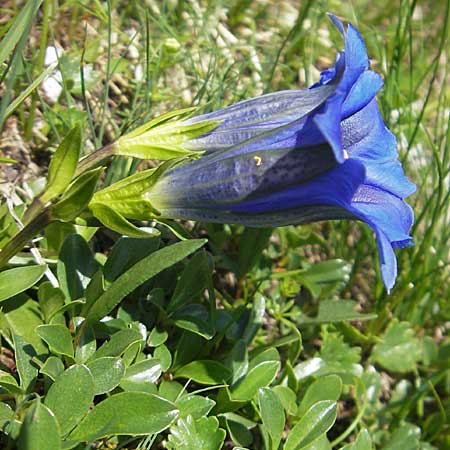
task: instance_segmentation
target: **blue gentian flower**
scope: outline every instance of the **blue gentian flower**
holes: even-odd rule
[[[179,165],[163,173],[146,196],[163,217],[241,224],[258,227],[297,224],[330,219],[358,219],[368,224],[375,232],[379,249],[382,277],[388,292],[393,287],[397,273],[397,263],[393,248],[406,246],[412,243],[409,231],[413,221],[413,211],[403,200],[415,191],[415,185],[407,179],[397,158],[396,139],[384,124],[375,97],[383,83],[381,77],[369,68],[369,61],[363,40],[356,28],[349,24],[346,29],[336,17],[330,17],[345,38],[345,49],[337,54],[334,66],[322,72],[319,82],[305,90],[282,91],[241,102],[219,111],[189,119],[191,123],[204,120],[222,121],[217,128],[191,142],[192,149],[204,150],[206,154],[196,160]]]

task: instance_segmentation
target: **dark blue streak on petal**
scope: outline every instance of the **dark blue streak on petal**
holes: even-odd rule
[[[187,208],[201,206],[208,208],[232,205],[294,186],[301,185],[334,167],[336,163],[332,150],[326,143],[305,148],[293,149],[273,150],[269,152],[254,152],[218,161],[214,161],[206,164],[200,159],[175,168],[167,172],[155,185],[152,190],[152,196],[155,207],[159,209],[169,206],[180,206]]]

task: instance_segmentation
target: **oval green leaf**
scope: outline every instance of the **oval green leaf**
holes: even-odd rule
[[[271,441],[271,449],[277,449],[280,443],[285,424],[284,408],[276,393],[269,388],[260,388],[258,391],[258,395],[259,407],[263,424],[263,425],[269,434]]]
[[[219,362],[211,360],[196,360],[182,367],[176,371],[174,376],[177,378],[183,378],[190,379],[198,383],[206,385],[210,385],[223,384],[230,377],[231,373],[229,369]]]
[[[342,379],[337,375],[333,374],[319,378],[309,386],[298,408],[298,416],[302,417],[312,405],[322,400],[326,400],[337,401],[341,395],[342,389]]]
[[[96,359],[87,364],[87,366],[91,372],[94,382],[94,390],[95,396],[109,392],[118,386],[125,372],[125,364],[120,358],[114,357],[101,357],[103,358]]]
[[[49,325],[45,325],[41,325],[36,328],[36,333],[46,342],[49,347],[50,351],[58,355],[63,355],[73,359],[73,354],[72,337],[69,331],[66,326],[61,324]]]
[[[264,361],[251,369],[236,387],[231,391],[231,399],[234,401],[249,401],[254,397],[260,388],[268,386],[274,379],[279,369],[280,365],[279,361]]]
[[[124,392],[112,396],[98,404],[93,409],[70,435],[69,439],[75,441],[89,441],[113,435],[148,435],[158,433],[167,428],[178,417],[178,410],[174,404],[156,395],[140,392]]]
[[[35,266],[20,267],[7,270],[0,273],[0,302],[12,297],[22,292],[36,284],[42,277],[47,267],[46,265],[33,265]]]
[[[57,450],[61,448],[61,443],[59,426],[54,414],[37,399],[31,407],[26,412],[24,420],[20,430],[18,445],[18,450],[37,450],[48,449]]]
[[[318,402],[312,406],[290,432],[287,439],[283,450],[300,450],[306,447],[320,437],[329,430],[336,420],[337,408],[336,402],[326,400]]]
[[[94,397],[94,381],[90,371],[86,366],[80,365],[74,365],[65,370],[55,381],[50,388],[45,399],[45,403],[55,415],[60,425],[62,435],[66,434],[75,427],[88,412]]]

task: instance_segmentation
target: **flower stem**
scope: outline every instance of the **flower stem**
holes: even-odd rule
[[[4,266],[8,263],[9,259],[16,255],[34,236],[48,225],[51,221],[51,217],[49,208],[46,208],[11,239],[0,252],[0,267]]]
[[[97,166],[103,161],[108,158],[115,155],[114,154],[115,143],[111,143],[93,152],[79,161],[74,177],[75,178],[82,174],[82,173],[92,169]]]

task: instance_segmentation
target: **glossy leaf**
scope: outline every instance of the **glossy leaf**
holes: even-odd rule
[[[123,378],[120,384],[123,389],[128,390],[138,390],[145,389],[145,386],[149,384],[154,385],[162,374],[161,362],[157,359],[151,358],[136,363],[127,368]]]
[[[183,396],[175,402],[176,406],[178,407],[180,412],[179,414],[180,418],[184,418],[191,415],[194,419],[199,419],[204,416],[208,415],[217,402],[207,397],[200,395],[195,395],[191,394]]]
[[[143,228],[139,228],[134,225],[122,215],[118,212],[106,205],[101,203],[91,203],[89,207],[93,215],[106,227],[120,234],[134,238],[141,238],[158,237],[160,233],[157,229],[149,227]]]
[[[34,386],[38,373],[38,369],[36,365],[32,360],[37,355],[35,349],[20,336],[14,335],[13,337],[16,368],[19,375],[21,389],[26,393],[30,393]]]
[[[59,312],[64,305],[64,301],[65,297],[61,289],[53,287],[50,282],[44,282],[39,285],[38,296],[39,304],[43,314],[46,323],[50,323],[51,319]]]
[[[46,360],[44,364],[40,369],[40,372],[46,375],[54,381],[64,372],[64,364],[60,358],[53,356],[49,356]]]
[[[61,249],[57,266],[58,279],[62,290],[67,299],[74,300],[84,297],[84,292],[90,280],[99,268],[98,262],[96,261],[88,244],[83,237],[77,234],[73,234],[68,236],[65,240]]]
[[[206,252],[197,252],[187,263],[177,283],[171,299],[167,307],[167,312],[172,312],[181,307],[185,306],[185,303],[191,303],[197,301],[207,287],[207,278],[211,269],[208,263],[208,258]]]
[[[230,371],[222,364],[216,361],[210,360],[196,360],[177,370],[174,375],[177,378],[183,378],[190,379],[201,384],[208,385],[223,384],[230,377]]]
[[[291,430],[285,443],[284,450],[300,450],[305,448],[329,430],[336,420],[337,406],[335,402],[327,400],[317,402],[311,407],[300,420]]]
[[[35,265],[33,266],[20,267],[6,270],[0,273],[0,302],[8,299],[18,294],[35,285],[42,277],[47,267],[46,265]]]
[[[55,197],[63,193],[69,185],[76,170],[81,148],[81,128],[79,122],[64,138],[59,145],[52,157],[49,166],[47,180],[47,185],[44,192],[41,196],[42,201],[45,203]]]
[[[114,357],[102,357],[89,362],[87,366],[91,373],[94,381],[94,394],[97,395],[103,394],[111,391],[118,386],[125,373],[125,364],[120,358]]]
[[[319,401],[324,400],[328,400],[337,401],[341,395],[342,389],[342,382],[340,377],[336,375],[327,375],[329,376],[320,377],[310,385],[302,399],[298,409],[298,415],[303,416],[309,408]]]
[[[137,239],[126,236],[122,236],[117,240],[108,256],[108,258],[103,268],[105,279],[110,282],[114,281],[119,276],[124,272],[131,268],[135,263],[157,250],[160,245],[160,239],[154,237],[146,239]]]
[[[284,408],[276,393],[269,388],[260,388],[258,391],[258,396],[259,408],[263,424],[270,437],[271,447],[273,450],[277,450],[281,439],[285,424]]]
[[[129,347],[135,343],[142,341],[142,335],[135,330],[131,329],[125,329],[117,332],[112,335],[110,340],[104,343],[94,354],[91,359],[96,359],[108,356],[115,357],[121,356]]]
[[[280,366],[279,361],[263,361],[248,371],[244,378],[241,380],[231,392],[231,399],[235,401],[250,401],[257,393],[259,389],[268,386],[275,378]]]
[[[27,342],[31,344],[38,354],[44,354],[48,353],[47,348],[38,335],[35,330],[40,325],[43,323],[40,317],[40,311],[38,303],[32,300],[24,294],[20,294],[17,296],[4,302],[0,311],[0,329],[2,334],[12,345],[13,335],[19,335]]]
[[[212,338],[215,332],[213,324],[211,322],[211,318],[207,309],[202,304],[190,304],[178,309],[171,317],[174,321],[177,327],[199,335],[208,340]]]
[[[88,412],[93,401],[94,397],[94,381],[91,373],[87,367],[82,365],[75,365],[70,367],[61,374],[50,387],[45,399],[45,404],[55,415],[59,423],[62,435],[66,434],[73,429]]]
[[[69,357],[69,358],[73,358],[73,354],[72,337],[69,331],[65,325],[54,324],[56,325],[41,325],[36,328],[36,333],[40,336],[42,340],[46,342],[50,349],[52,353]]]
[[[164,248],[147,256],[138,262],[113,282],[109,288],[95,303],[89,311],[86,320],[90,322],[100,319],[106,315],[127,295],[143,283],[162,271],[178,262],[205,244],[206,240],[199,239],[188,241],[180,242]]]
[[[161,363],[161,368],[163,372],[168,371],[172,364],[172,356],[167,346],[163,344],[163,345],[158,346],[155,350],[153,355],[155,359],[159,359]]]
[[[242,339],[247,343],[245,344],[250,345],[254,337],[259,329],[261,328],[263,319],[265,312],[265,297],[258,293],[257,293],[253,299],[252,308],[249,320],[243,334]]]
[[[226,433],[223,429],[219,428],[219,424],[217,418],[213,417],[204,417],[195,421],[191,415],[184,419],[179,419],[175,425],[171,427],[171,432],[168,439],[167,448],[173,450],[220,450],[224,441]]]
[[[61,198],[52,208],[51,213],[53,218],[57,220],[70,221],[76,218],[87,206],[94,193],[100,176],[104,168],[98,168],[84,173],[74,180]]]
[[[312,323],[333,323],[345,321],[362,321],[376,319],[376,314],[366,314],[360,313],[355,310],[358,303],[350,300],[324,300],[319,303],[319,309],[316,317],[309,317],[303,315],[298,322],[307,324]]]
[[[26,412],[17,444],[19,450],[39,450],[46,449],[57,450],[61,448],[60,430],[59,425],[53,412],[47,407],[41,403],[37,398]]]
[[[158,396],[142,392],[124,392],[109,397],[96,405],[73,432],[69,435],[68,440],[79,441],[89,441],[113,435],[149,435],[158,433],[167,428],[178,416],[178,411],[174,404]]]

